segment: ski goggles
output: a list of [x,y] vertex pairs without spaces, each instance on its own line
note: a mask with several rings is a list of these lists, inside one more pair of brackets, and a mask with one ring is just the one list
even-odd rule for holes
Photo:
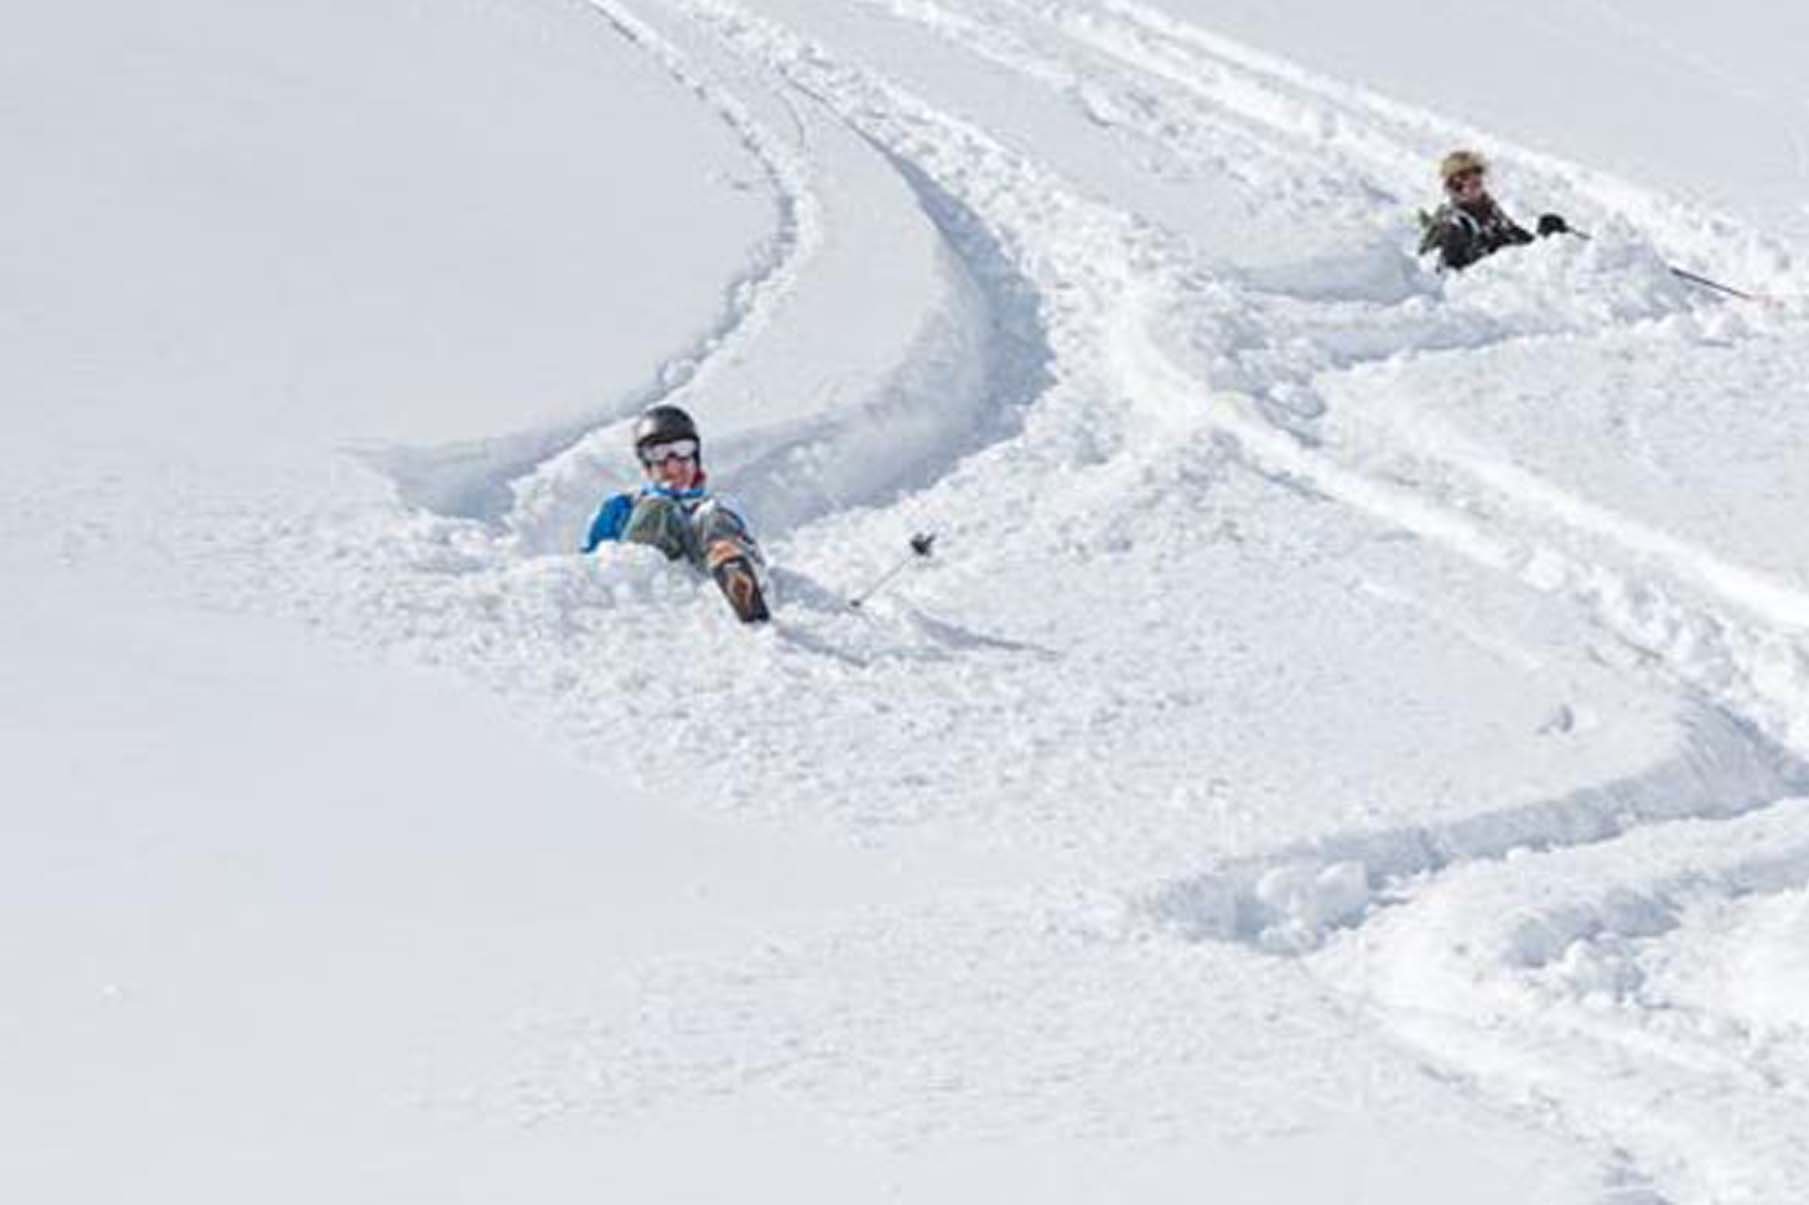
[[699,447],[698,441],[693,439],[680,439],[672,441],[643,444],[636,450],[643,465],[653,466],[670,459],[691,460],[695,458]]

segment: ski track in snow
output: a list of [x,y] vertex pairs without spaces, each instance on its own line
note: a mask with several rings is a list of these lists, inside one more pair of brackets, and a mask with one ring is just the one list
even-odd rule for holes
[[[1809,830],[1795,796],[1809,788],[1809,591],[1582,499],[1414,414],[1327,412],[1316,381],[1408,354],[1450,354],[1506,341],[1593,335],[1693,316],[1715,303],[1682,291],[1651,248],[1612,235],[1519,269],[1508,281],[1428,285],[1396,251],[1406,228],[1397,216],[1437,151],[1468,141],[1514,163],[1563,209],[1604,228],[1617,211],[1651,232],[1665,255],[1716,258],[1766,286],[1795,283],[1789,252],[1723,219],[1294,68],[1133,2],[863,0],[863,5],[1032,81],[1185,169],[1287,181],[1280,203],[1373,231],[1375,246],[1349,258],[1234,269],[831,48],[726,0],[673,0],[663,6],[855,133],[898,172],[974,290],[980,387],[958,430],[916,429],[904,467],[865,495],[811,476],[852,453],[863,470],[900,457],[857,441],[875,407],[834,408],[744,448],[750,483],[827,446],[794,496],[773,498],[784,604],[771,631],[748,634],[723,623],[718,599],[624,549],[592,560],[537,555],[594,496],[599,465],[615,457],[620,427],[604,424],[552,456],[483,449],[481,471],[441,464],[398,470],[404,501],[438,498],[452,514],[370,515],[294,531],[278,574],[316,621],[468,671],[547,710],[581,743],[609,742],[611,701],[646,696],[641,718],[671,735],[645,752],[653,785],[689,774],[688,751],[711,739],[758,755],[798,694],[834,690],[849,667],[894,676],[940,667],[975,695],[937,731],[903,732],[901,739],[961,739],[959,725],[1011,716],[1011,700],[985,698],[987,665],[1066,655],[1038,638],[962,627],[901,602],[852,617],[826,581],[887,564],[891,535],[929,521],[975,541],[1034,543],[1088,516],[1099,532],[1133,508],[1126,491],[1180,454],[1290,485],[1571,603],[1630,650],[1628,672],[1669,682],[1695,717],[1673,763],[1546,801],[1437,823],[1355,830],[1271,848],[1128,889],[1126,915],[1173,935],[1308,953],[1303,963],[1493,1099],[1549,1116],[1562,1130],[1629,1152],[1653,1200],[1786,1200],[1809,1188],[1809,1168],[1781,1137],[1807,1124],[1800,1084],[1776,1071],[1802,1048],[1790,1031],[1755,1054],[1746,1023],[1642,1000],[1633,977],[1637,948],[1682,930],[1691,908],[1809,885]],[[621,412],[735,368],[809,270],[826,222],[805,159],[626,5],[588,1],[738,131],[777,193],[781,227],[766,257],[734,290],[728,314]],[[737,683],[709,689],[740,718],[724,723],[650,690],[641,659],[600,652],[624,642],[689,647]],[[616,1039],[587,1033],[575,1059],[538,1077],[561,1085],[555,1112],[585,1109],[584,1075]],[[988,472],[1025,506],[963,516],[962,484]],[[512,482],[515,512],[505,532],[465,520],[500,516],[469,500]],[[320,563],[367,583],[359,597],[325,598],[308,576]],[[1626,279],[1567,305],[1567,289],[1594,269],[1620,269]],[[772,1075],[812,1078],[808,1056],[767,1053]],[[855,827],[907,825],[922,817],[853,810]],[[757,807],[756,781],[724,788],[728,806]],[[641,1048],[634,1057],[660,1063],[706,1056]],[[1511,291],[1554,302],[1513,308]]]
[[[1799,798],[1724,824],[1695,821],[1641,829],[1606,845],[1466,866],[1411,893],[1414,902],[1323,957],[1328,975],[1363,989],[1404,1033],[1505,1098],[1548,1113],[1566,1127],[1628,1150],[1635,1164],[1680,1200],[1781,1201],[1797,1199],[1808,1168],[1800,1138],[1809,1119],[1801,1078],[1803,1048],[1795,1021],[1770,1024],[1733,1013],[1722,982],[1705,999],[1674,995],[1648,967],[1662,966],[1665,946],[1688,937],[1702,909],[1799,890],[1809,878],[1809,804]],[[1759,986],[1778,980],[1776,968],[1747,967]],[[1765,951],[1789,968],[1800,955],[1787,949]]]
[[[823,514],[883,500],[930,483],[955,459],[1015,429],[1015,415],[1045,388],[1047,355],[1034,309],[1025,305],[1013,271],[957,202],[882,148],[854,138],[857,152],[878,157],[940,241],[934,268],[943,286],[883,379],[857,384],[851,397],[837,386],[790,405],[754,430],[712,436],[710,458],[717,486],[747,508],[768,540]],[[732,288],[728,317],[664,367],[658,381],[614,408],[627,415],[659,400],[694,406],[699,399],[738,392],[763,339],[770,341],[776,324],[790,323],[816,276],[832,274],[826,260],[853,252],[824,247],[829,224],[854,226],[863,220],[848,197],[832,200],[830,173],[860,167],[810,144],[811,98],[799,91],[764,89],[785,110],[797,135],[795,148],[760,123],[751,104],[711,80],[711,73],[666,36],[613,0],[584,0],[622,34],[654,56],[672,76],[722,116],[762,165],[778,199],[781,222],[768,259]],[[596,504],[599,482],[619,479],[623,425],[610,422],[513,481],[494,474],[488,489],[508,487],[515,500],[502,521],[518,552],[563,553]],[[738,80],[743,88],[763,87],[756,76]]]
[[584,502],[594,501],[599,446],[619,443],[617,422],[670,397],[695,379],[714,358],[729,356],[758,335],[795,284],[802,268],[817,251],[823,238],[821,205],[810,185],[803,153],[762,124],[740,99],[697,71],[679,49],[615,0],[580,0],[622,37],[655,60],[676,82],[718,116],[758,164],[775,199],[776,230],[745,270],[727,286],[723,311],[691,344],[666,359],[650,382],[607,405],[599,417],[551,428],[442,447],[397,447],[365,453],[372,465],[394,481],[402,501],[448,517],[498,523],[518,513],[551,506],[546,495],[579,494]]

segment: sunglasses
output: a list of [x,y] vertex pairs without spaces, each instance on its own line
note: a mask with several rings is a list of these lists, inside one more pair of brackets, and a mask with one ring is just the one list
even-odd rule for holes
[[1456,174],[1449,178],[1448,187],[1454,189],[1461,188],[1474,181],[1480,182],[1484,176],[1484,172],[1480,169],[1472,168]]
[[669,459],[692,460],[698,452],[698,441],[691,439],[680,439],[668,442],[645,444],[637,449],[640,460],[644,465],[653,466]]

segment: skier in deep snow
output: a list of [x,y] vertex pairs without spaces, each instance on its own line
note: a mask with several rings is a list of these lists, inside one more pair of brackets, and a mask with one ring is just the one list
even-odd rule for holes
[[701,438],[691,415],[675,405],[655,405],[638,417],[633,430],[633,448],[647,480],[636,492],[615,494],[605,499],[591,525],[583,549],[588,555],[607,542],[639,543],[657,548],[673,561],[683,559],[715,580],[739,618],[748,623],[770,618],[759,573],[764,561],[742,517],[709,492],[701,458]]
[[[1424,232],[1419,254],[1439,251],[1441,268],[1458,271],[1504,247],[1531,243],[1536,236],[1510,220],[1484,187],[1488,165],[1479,153],[1458,149],[1445,156],[1439,168],[1447,199],[1434,214],[1420,214]],[[1552,212],[1540,216],[1536,227],[1538,238],[1569,231],[1565,218]]]

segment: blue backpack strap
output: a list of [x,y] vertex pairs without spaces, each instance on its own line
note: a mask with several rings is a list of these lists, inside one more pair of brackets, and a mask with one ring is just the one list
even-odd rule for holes
[[625,493],[613,495],[604,501],[590,527],[583,550],[587,554],[593,552],[603,543],[619,540],[633,510],[635,497]]

